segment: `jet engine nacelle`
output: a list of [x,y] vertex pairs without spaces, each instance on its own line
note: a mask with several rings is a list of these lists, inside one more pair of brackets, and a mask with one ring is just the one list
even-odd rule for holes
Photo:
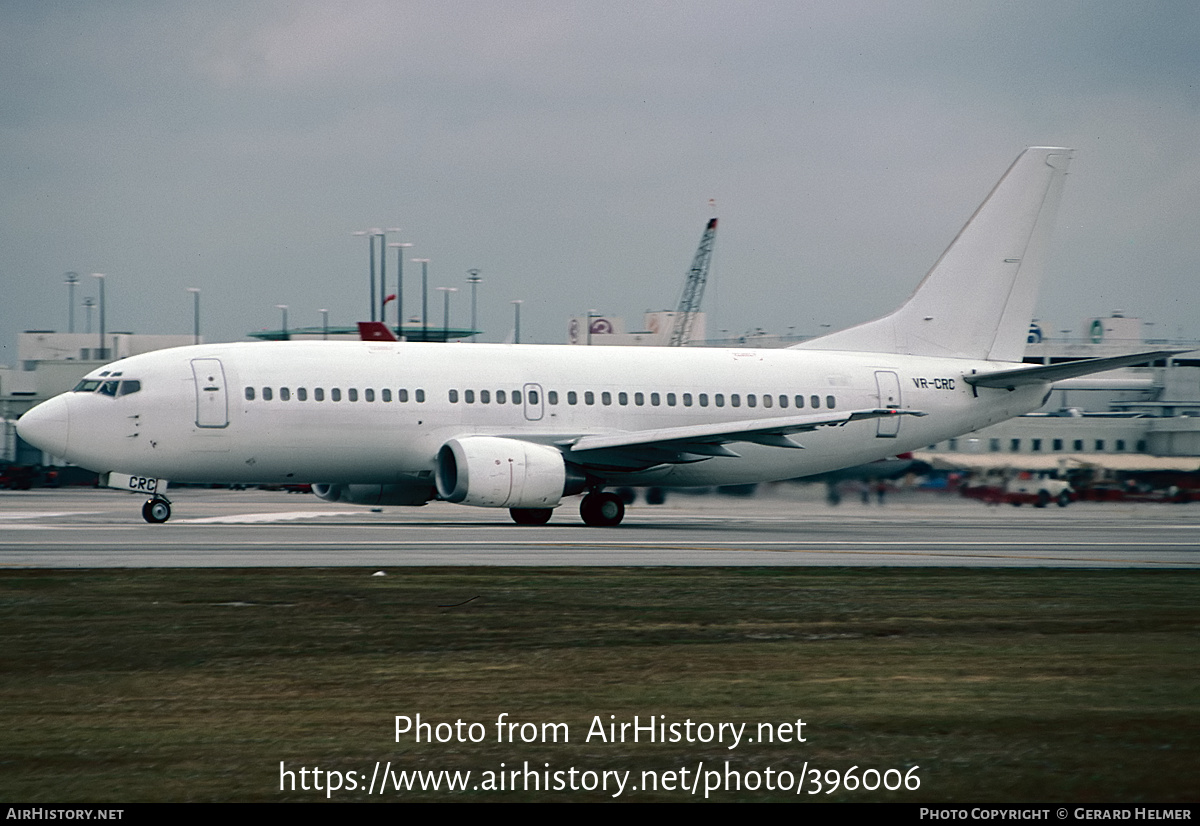
[[563,496],[582,489],[583,476],[569,471],[560,451],[554,447],[500,437],[476,436],[450,440],[438,451],[435,472],[435,480],[440,497],[450,502],[483,507],[512,508],[547,508],[556,506]]
[[313,493],[320,499],[331,502],[343,502],[362,505],[423,505],[436,496],[436,491],[431,486],[425,485],[386,484],[380,485],[354,484],[337,484],[323,483],[311,485]]

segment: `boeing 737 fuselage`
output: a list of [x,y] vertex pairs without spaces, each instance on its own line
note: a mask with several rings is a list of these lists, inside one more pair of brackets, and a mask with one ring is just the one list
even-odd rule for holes
[[[1043,403],[1052,381],[1068,374],[1020,364],[1046,240],[1070,151],[1038,146],[1025,150],[906,304],[887,317],[784,350],[491,345],[319,341],[198,345],[132,356],[90,373],[74,390],[37,406],[19,421],[20,436],[47,452],[105,474],[109,485],[152,492],[142,511],[148,522],[163,522],[171,515],[164,482],[311,483],[324,499],[365,504],[420,505],[433,499],[509,510],[517,523],[544,523],[565,497],[583,493],[583,520],[592,525],[618,525],[625,506],[604,487],[725,485],[793,478],[861,464],[940,441],[1035,409]],[[1072,376],[1108,369],[1131,360],[1104,359],[1076,368]]]

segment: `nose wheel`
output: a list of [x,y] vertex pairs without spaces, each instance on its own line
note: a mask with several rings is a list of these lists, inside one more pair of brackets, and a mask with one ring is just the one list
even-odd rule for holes
[[620,497],[613,493],[605,492],[593,492],[584,497],[579,510],[586,525],[596,527],[611,527],[620,524],[624,516],[625,506]]
[[171,512],[171,507],[170,503],[167,499],[160,497],[156,497],[146,501],[142,508],[142,515],[146,522],[154,524],[164,523],[170,518]]

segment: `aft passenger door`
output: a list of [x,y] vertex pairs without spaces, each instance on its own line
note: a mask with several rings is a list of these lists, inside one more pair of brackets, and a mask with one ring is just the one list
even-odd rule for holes
[[204,428],[224,428],[228,426],[228,414],[227,391],[223,367],[219,359],[214,358],[192,359],[191,364],[195,383],[196,399],[196,426]]
[[[882,408],[897,409],[901,407],[901,392],[899,380],[897,374],[891,371],[875,371],[878,397],[878,407]],[[877,438],[897,438],[901,416],[890,416],[877,419]]]

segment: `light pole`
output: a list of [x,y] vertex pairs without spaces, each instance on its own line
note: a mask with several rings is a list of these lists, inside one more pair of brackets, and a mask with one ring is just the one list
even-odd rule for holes
[[105,274],[93,273],[91,275],[99,280],[99,356],[100,360],[106,359],[105,338]]
[[379,247],[380,267],[379,304],[379,321],[386,323],[386,298],[387,294],[386,285],[386,235],[390,232],[399,232],[402,230],[397,227],[382,229],[377,231],[380,239]]
[[514,344],[520,344],[520,310],[523,300],[514,300],[511,302],[514,306]]
[[65,275],[65,282],[68,286],[69,297],[68,302],[68,333],[74,333],[74,294],[75,286],[79,279],[78,273],[68,271]]
[[95,299],[90,296],[84,298],[83,302],[86,312],[86,333],[91,334],[92,309],[95,304]]
[[355,236],[364,236],[368,237],[369,247],[369,291],[370,321],[376,321],[375,306],[375,237],[382,232],[377,227],[375,229],[356,231],[350,233]]
[[397,310],[397,336],[400,341],[405,341],[405,336],[403,330],[404,317],[403,296],[403,260],[404,250],[413,246],[411,242],[400,242],[387,245],[397,250],[397,288],[396,292]]
[[194,344],[199,344],[200,332],[200,288],[190,287],[185,289],[193,295],[194,311]]
[[427,316],[428,312],[427,301],[427,266],[431,259],[424,258],[420,259],[411,259],[415,263],[420,263],[422,266],[422,312],[421,316],[422,328],[422,341],[428,341],[428,320]]
[[482,280],[480,275],[481,271],[476,268],[468,269],[468,276],[467,281],[471,286],[471,339],[474,344],[477,340],[477,335],[476,294],[478,285]]
[[277,304],[276,307],[282,311],[282,336],[281,340],[289,340],[288,325],[288,305],[284,304]]
[[322,320],[323,340],[328,340],[328,309],[320,309],[319,311],[322,316]]
[[459,290],[457,288],[449,287],[438,287],[437,289],[443,292],[444,296],[443,338],[444,343],[448,343],[449,323],[449,304],[450,294]]
[[587,312],[587,337],[586,341],[588,346],[592,346],[592,319],[598,316],[598,311],[594,309],[589,309]]

